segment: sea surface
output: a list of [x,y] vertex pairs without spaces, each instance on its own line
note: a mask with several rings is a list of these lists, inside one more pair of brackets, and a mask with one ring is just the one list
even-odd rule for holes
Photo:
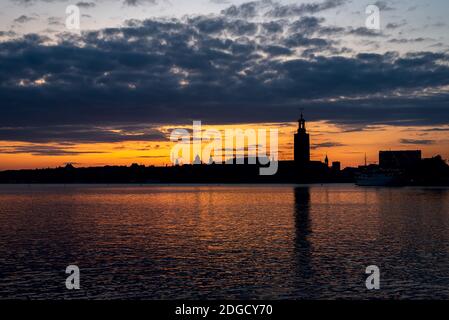
[[[300,186],[290,185],[154,185],[0,185],[0,299],[312,299],[449,299],[449,188],[366,188],[349,185]],[[68,291],[65,286],[67,265],[77,265],[81,271],[80,291]],[[365,268],[373,264],[380,268],[381,288],[373,291],[367,290]]]

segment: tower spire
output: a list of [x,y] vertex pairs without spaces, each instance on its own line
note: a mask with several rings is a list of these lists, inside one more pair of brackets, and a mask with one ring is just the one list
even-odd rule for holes
[[298,120],[299,124],[298,132],[304,132],[305,134],[306,130],[305,121],[303,114],[303,108],[299,109],[301,110],[300,119]]
[[298,121],[299,125],[298,130],[294,137],[294,158],[296,163],[298,167],[304,169],[306,165],[310,162],[310,139],[306,129],[306,122],[303,114],[303,110],[301,107],[301,113],[300,118]]

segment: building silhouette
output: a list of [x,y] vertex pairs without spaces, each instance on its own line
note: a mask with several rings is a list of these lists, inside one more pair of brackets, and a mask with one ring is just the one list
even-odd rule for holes
[[366,165],[355,168],[346,167],[342,170],[340,161],[331,162],[327,153],[324,162],[311,160],[311,153],[310,136],[307,131],[305,119],[301,113],[298,130],[294,135],[294,160],[277,161],[278,169],[274,175],[266,176],[260,174],[260,167],[264,166],[270,159],[250,158],[246,146],[244,156],[237,156],[235,148],[233,151],[234,157],[227,160],[225,164],[215,162],[211,156],[208,163],[202,163],[201,158],[197,154],[192,164],[182,164],[182,158],[176,160],[174,166],[168,166],[160,167],[135,164],[129,167],[123,166],[114,166],[75,168],[72,164],[52,169],[18,170],[0,171],[0,183],[302,183],[331,183],[354,182],[361,176],[375,176],[382,172],[395,175],[405,185],[449,185],[449,167],[443,159],[439,156],[429,159],[422,159],[422,154],[420,150],[412,151],[380,151],[379,156],[379,164]]
[[297,132],[294,137],[294,158],[295,164],[299,167],[304,167],[308,165],[310,161],[310,137],[306,129],[306,122],[301,112],[301,117],[298,121],[299,123],[299,127]]
[[332,163],[332,170],[335,172],[340,172],[341,170],[341,162],[337,161],[333,162]]
[[380,168],[385,169],[407,169],[415,167],[419,164],[422,159],[422,150],[407,150],[403,151],[379,151],[379,162]]

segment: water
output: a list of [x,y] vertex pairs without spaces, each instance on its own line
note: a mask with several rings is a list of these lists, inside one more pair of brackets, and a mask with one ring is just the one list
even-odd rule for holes
[[[349,185],[311,186],[51,186],[2,185],[0,189],[0,298],[63,299],[79,298],[102,299],[331,299],[341,298],[449,299],[449,188],[362,188]],[[74,292],[65,289],[65,267],[72,263],[81,268],[81,290]],[[376,264],[381,269],[381,291],[368,291],[365,286],[365,267]]]

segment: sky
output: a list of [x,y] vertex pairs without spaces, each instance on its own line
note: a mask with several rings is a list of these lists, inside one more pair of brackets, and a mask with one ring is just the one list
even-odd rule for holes
[[[222,130],[229,128],[275,128],[279,130],[280,159],[292,159],[293,136],[300,110],[304,112],[311,135],[312,159],[322,161],[327,154],[331,161],[341,161],[344,167],[363,164],[366,152],[369,163],[376,163],[379,150],[422,150],[426,158],[439,154],[449,159],[449,2],[442,0],[375,1],[327,0],[281,1],[181,0],[3,0],[0,4],[0,170],[26,168],[57,167],[71,162],[78,166],[127,165],[135,162],[147,165],[170,164],[169,154],[173,145],[169,139],[171,129],[191,127],[193,120],[201,120],[204,127]],[[373,4],[380,8],[380,30],[366,29],[366,7]],[[79,31],[66,28],[66,7],[77,4],[81,14]]]

